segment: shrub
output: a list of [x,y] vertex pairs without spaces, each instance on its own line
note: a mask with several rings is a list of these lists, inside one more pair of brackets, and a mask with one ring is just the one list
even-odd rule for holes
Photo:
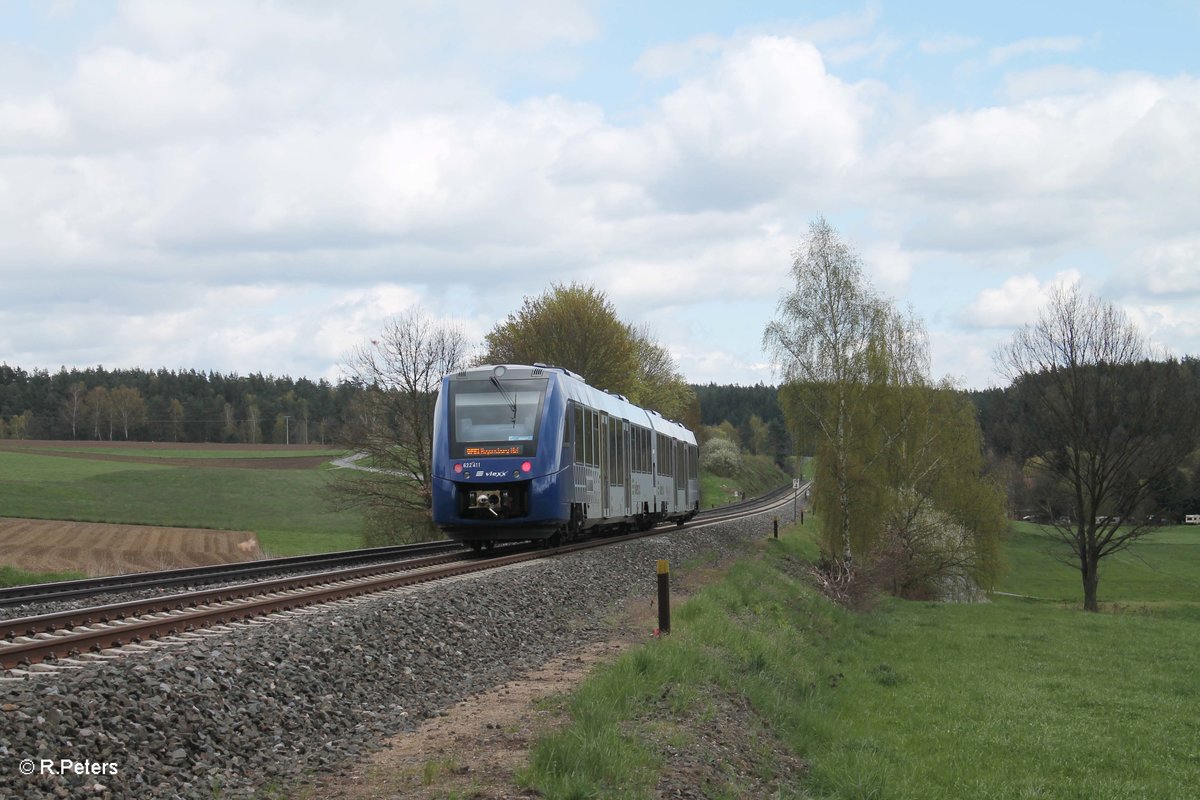
[[730,477],[736,474],[742,467],[742,455],[737,445],[727,439],[713,438],[701,448],[700,459],[700,467],[723,477]]

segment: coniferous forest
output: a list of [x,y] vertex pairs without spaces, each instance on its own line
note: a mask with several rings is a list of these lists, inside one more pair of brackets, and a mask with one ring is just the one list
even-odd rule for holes
[[[331,382],[260,374],[243,375],[189,370],[104,369],[29,370],[0,363],[0,438],[255,443],[334,444],[361,388],[351,381]],[[729,421],[750,441],[750,423],[760,420],[771,428],[772,440],[785,444],[788,438],[777,400],[777,387],[761,385],[751,387],[709,384],[692,386],[700,402],[702,424],[713,426]]]
[[245,376],[213,372],[98,368],[30,372],[0,363],[0,438],[303,444],[334,444],[341,422],[359,388],[352,384],[255,374]]
[[[0,363],[0,438],[315,445],[335,445],[362,388],[350,381],[331,382],[281,376],[158,369],[61,369],[56,373]],[[794,446],[779,406],[777,386],[743,386],[710,384],[692,386],[698,402],[702,427],[716,427],[728,422],[743,446],[762,438],[761,450],[783,464]],[[1034,514],[1038,498],[1022,487],[1034,485],[1020,478],[1023,463],[1031,456],[1021,445],[1019,409],[1014,407],[1011,387],[966,392],[978,412],[987,470],[1010,489],[1009,502],[1013,514]],[[1200,453],[1155,492],[1156,506],[1174,516],[1200,509]],[[1200,384],[1200,359],[1184,357],[1180,365]],[[800,440],[795,447],[802,455],[812,451]]]

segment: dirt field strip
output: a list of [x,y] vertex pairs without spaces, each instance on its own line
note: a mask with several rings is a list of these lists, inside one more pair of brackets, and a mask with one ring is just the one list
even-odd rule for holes
[[225,531],[204,529],[8,518],[0,518],[0,563],[33,572],[80,571],[90,576],[242,562],[263,557],[256,534],[250,531]]

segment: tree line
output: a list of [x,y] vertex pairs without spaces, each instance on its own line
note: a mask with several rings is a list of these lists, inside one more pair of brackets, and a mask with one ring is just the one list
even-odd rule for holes
[[316,444],[332,444],[338,437],[356,386],[351,384],[255,374],[245,376],[215,372],[98,368],[29,371],[0,363],[0,438]]
[[[1026,377],[1005,387],[970,392],[969,396],[977,410],[989,470],[1002,480],[1014,516],[1046,523],[1070,514],[1060,483],[1048,479],[1042,470],[1042,444],[1024,420],[1027,402],[1024,396],[1047,377],[1043,375]],[[1135,396],[1149,389],[1161,393],[1161,387],[1171,386],[1171,396],[1155,399],[1152,413],[1158,433],[1168,441],[1190,442],[1192,420],[1178,408],[1181,402],[1189,403],[1200,388],[1200,359],[1186,355],[1177,362],[1152,360],[1112,365],[1111,381],[1115,384],[1112,407],[1119,409],[1126,404],[1121,398]],[[1170,470],[1146,483],[1147,491],[1140,510],[1142,516],[1159,518],[1167,523],[1179,523],[1186,515],[1200,513],[1200,447],[1175,462]]]

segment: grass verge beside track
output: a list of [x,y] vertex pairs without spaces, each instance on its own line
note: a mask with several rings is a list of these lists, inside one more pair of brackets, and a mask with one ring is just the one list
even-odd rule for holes
[[741,497],[735,497],[734,492],[751,497],[758,496],[784,485],[790,485],[791,478],[776,466],[770,457],[762,456],[744,455],[742,467],[737,474],[729,477],[720,476],[703,470],[700,477],[701,509],[729,504],[738,501]]
[[[809,587],[800,565],[814,550],[808,527],[783,531],[781,540],[764,542],[759,556],[734,565],[723,578],[676,609],[671,636],[637,649],[596,673],[579,691],[556,705],[567,724],[539,741],[520,780],[551,797],[646,797],[684,784],[708,797],[743,797],[766,791],[782,797],[923,800],[930,798],[1191,798],[1200,784],[1200,729],[1195,718],[1200,682],[1195,666],[1200,660],[1200,541],[1169,530],[1153,550],[1110,565],[1101,582],[1108,613],[1084,614],[1075,572],[1051,560],[1048,566],[1035,558],[1043,535],[1020,528],[1008,548],[1013,572],[1004,584],[1037,596],[1066,596],[1070,603],[1008,599],[973,606],[883,600],[873,613],[853,614],[831,604]],[[733,730],[746,747],[712,751],[709,730]],[[1139,574],[1146,570],[1171,578],[1158,585]]]
[[0,587],[18,586],[39,583],[61,581],[81,579],[87,577],[83,572],[74,571],[45,573],[37,572],[30,572],[5,565],[0,565]]

